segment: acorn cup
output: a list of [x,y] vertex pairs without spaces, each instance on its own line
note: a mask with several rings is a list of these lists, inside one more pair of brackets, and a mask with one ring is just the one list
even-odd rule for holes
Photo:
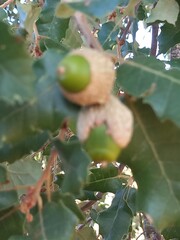
[[82,48],[73,51],[67,55],[65,57],[60,63],[57,70],[58,77],[58,81],[61,88],[62,92],[67,99],[72,102],[82,106],[87,106],[97,104],[103,104],[108,101],[112,90],[115,78],[115,72],[114,65],[110,58],[105,54],[94,49],[86,48]]
[[122,103],[114,96],[111,95],[109,100],[106,104],[102,105],[97,105],[93,106],[85,107],[80,111],[77,123],[77,135],[82,143],[85,149],[91,157],[95,162],[109,162],[116,161],[121,152],[121,149],[126,147],[130,141],[132,136],[133,130],[133,117],[131,111]]

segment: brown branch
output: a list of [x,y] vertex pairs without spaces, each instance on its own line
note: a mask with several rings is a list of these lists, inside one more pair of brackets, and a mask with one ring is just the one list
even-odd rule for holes
[[101,44],[99,42],[92,33],[88,23],[85,15],[80,12],[76,12],[74,15],[75,20],[79,29],[81,33],[82,34],[83,34],[87,42],[87,45],[92,48],[96,49],[100,51],[103,51]]
[[152,33],[151,48],[150,55],[152,56],[156,56],[157,48],[157,39],[158,35],[159,25],[155,23],[156,24],[152,24]]
[[47,197],[49,202],[51,199],[50,187],[51,169],[58,155],[57,151],[54,148],[51,153],[50,157],[45,170],[44,171],[41,177],[35,185],[28,188],[27,193],[21,200],[22,200],[21,204],[20,205],[20,211],[25,214],[26,214],[26,219],[29,223],[30,222],[33,220],[33,217],[30,211],[38,202],[38,204],[39,209],[42,209],[42,202],[40,194],[41,194],[41,189],[45,181],[47,184]]
[[130,17],[128,21],[128,22],[125,28],[124,29],[121,37],[120,40],[124,40],[125,42],[126,38],[126,37],[128,33],[132,23],[132,19]]
[[125,28],[124,29],[122,34],[120,38],[117,39],[117,55],[119,62],[119,63],[123,62],[123,59],[121,55],[121,49],[125,42],[127,34],[128,34],[130,28],[132,23],[132,19],[130,18]]
[[144,230],[146,239],[157,240],[164,240],[163,236],[161,236],[161,234],[157,232],[157,231],[153,225],[151,223],[145,214],[142,214],[143,222]]
[[8,6],[8,5],[14,1],[15,0],[8,0],[5,2],[1,5],[0,4],[0,8],[4,8]]
[[86,211],[92,207],[98,200],[102,198],[103,194],[104,193],[98,192],[96,196],[97,198],[97,200],[91,200],[86,203],[84,203],[86,204],[82,206],[81,209],[82,211]]

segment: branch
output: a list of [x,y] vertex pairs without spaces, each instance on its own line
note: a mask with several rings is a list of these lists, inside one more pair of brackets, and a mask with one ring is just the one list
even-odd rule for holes
[[145,214],[143,214],[143,220],[144,230],[146,234],[147,239],[158,240],[164,240],[163,236],[161,236],[161,234],[157,232],[154,226],[152,226],[152,225]]
[[119,61],[120,62],[118,63],[123,62],[123,57],[121,55],[121,48],[124,44],[126,39],[126,37],[128,33],[132,23],[132,19],[130,18],[125,28],[124,29],[122,34],[120,38],[117,39],[117,56]]
[[0,4],[0,8],[4,8],[8,6],[8,5],[14,1],[15,0],[7,0],[6,2],[1,5]]
[[152,25],[152,35],[151,48],[150,55],[152,56],[156,56],[157,48],[157,39],[158,35],[159,25],[156,23]]
[[89,47],[96,49],[100,51],[103,51],[101,44],[99,42],[92,33],[88,23],[85,15],[79,12],[76,12],[74,15],[75,20],[80,31],[84,36],[86,40]]

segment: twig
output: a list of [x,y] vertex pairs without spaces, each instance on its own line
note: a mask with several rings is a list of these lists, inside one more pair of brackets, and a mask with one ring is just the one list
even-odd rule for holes
[[89,47],[96,49],[100,51],[103,51],[101,44],[99,42],[92,33],[88,23],[85,15],[79,12],[76,12],[74,15],[75,20],[80,31],[84,36],[86,40]]
[[124,30],[123,29],[122,37],[121,35],[120,40],[126,40],[126,37],[128,33],[132,23],[132,18],[129,18],[128,22]]
[[49,202],[51,200],[50,189],[51,168],[53,165],[58,155],[57,151],[54,149],[53,149],[50,156],[47,166],[38,182],[35,185],[28,188],[27,193],[22,199],[22,201],[20,205],[20,211],[25,214],[26,214],[26,219],[29,223],[30,222],[33,220],[33,217],[30,211],[38,202],[38,206],[41,211],[42,207],[42,200],[40,195],[42,187],[45,181],[47,184],[47,197]]
[[125,42],[127,34],[128,34],[130,28],[132,23],[132,19],[130,17],[129,20],[124,30],[123,31],[123,32],[120,38],[117,39],[117,56],[119,61],[119,63],[124,61],[123,60],[123,59],[121,55],[121,49]]
[[6,2],[1,5],[0,4],[0,8],[6,8],[9,4],[13,2],[15,0],[7,0]]
[[103,194],[104,193],[98,192],[96,196],[97,198],[97,200],[93,200],[89,201],[83,206],[81,208],[82,211],[86,211],[100,199],[102,198]]
[[157,39],[158,35],[159,25],[155,23],[156,24],[152,24],[152,33],[151,48],[150,55],[152,56],[156,56],[157,48]]
[[80,230],[84,227],[87,226],[85,225],[92,221],[92,218],[90,216],[84,224],[80,224],[77,230],[79,231]]
[[143,221],[143,219],[141,213],[139,213],[140,227],[142,228],[144,236],[145,236],[145,239],[147,239],[147,237],[144,226]]
[[163,237],[159,234],[161,233],[158,233],[154,227],[155,226],[152,226],[145,214],[143,214],[144,222],[144,229],[146,233],[147,238],[153,240],[163,240]]

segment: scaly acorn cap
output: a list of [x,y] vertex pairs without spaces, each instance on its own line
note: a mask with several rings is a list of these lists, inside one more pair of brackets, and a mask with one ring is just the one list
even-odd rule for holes
[[122,148],[126,147],[130,141],[132,136],[133,130],[133,116],[130,110],[114,96],[111,95],[109,101],[105,103],[107,104],[101,105],[96,105],[82,108],[82,109],[79,114],[77,124],[77,135],[82,142],[86,141],[87,140],[91,130],[92,129],[96,126],[103,124],[106,124],[107,128],[107,134],[111,135],[111,136],[118,145]]
[[70,55],[77,55],[82,56],[88,61],[90,68],[90,82],[84,89],[79,92],[74,93],[70,92],[69,92],[62,87],[61,88],[64,95],[68,100],[72,102],[82,106],[86,106],[96,104],[103,104],[108,101],[109,98],[112,90],[115,78],[115,72],[114,65],[110,57],[107,55],[94,49],[87,48],[83,48],[81,49],[77,49],[71,52]]

